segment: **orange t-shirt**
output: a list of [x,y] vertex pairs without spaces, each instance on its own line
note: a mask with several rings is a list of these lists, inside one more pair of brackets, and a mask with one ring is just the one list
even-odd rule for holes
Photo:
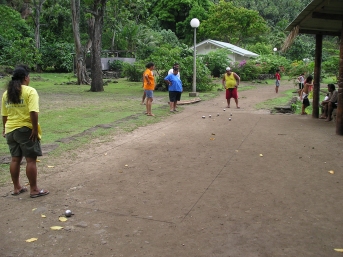
[[[155,88],[155,83],[153,73],[150,69],[146,69],[144,73],[143,74],[143,81],[144,89],[147,90],[154,90]],[[147,82],[146,76],[148,79],[148,80]],[[148,83],[149,80],[150,83]]]

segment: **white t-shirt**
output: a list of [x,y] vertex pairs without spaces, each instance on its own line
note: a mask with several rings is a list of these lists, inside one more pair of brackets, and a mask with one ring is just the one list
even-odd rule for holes
[[298,78],[299,82],[300,83],[304,84],[305,80],[303,76],[299,76]]
[[[171,74],[173,74],[173,68],[168,71],[168,75]],[[177,76],[180,80],[180,72],[178,72]]]

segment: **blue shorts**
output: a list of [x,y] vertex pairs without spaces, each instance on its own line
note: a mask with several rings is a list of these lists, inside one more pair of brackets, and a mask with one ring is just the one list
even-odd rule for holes
[[145,90],[146,96],[148,98],[153,98],[153,90]]

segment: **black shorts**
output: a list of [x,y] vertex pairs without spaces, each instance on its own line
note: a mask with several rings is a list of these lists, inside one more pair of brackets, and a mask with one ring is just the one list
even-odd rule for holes
[[31,135],[32,131],[33,130],[27,127],[22,127],[6,134],[6,138],[10,151],[12,157],[23,157],[21,156],[29,157],[33,158],[38,156],[42,156],[42,152],[41,148],[40,141],[38,140],[34,142],[29,139]]
[[310,106],[310,103],[308,98],[307,97],[303,99],[303,105],[306,107]]
[[337,103],[335,103],[331,102],[332,106],[333,109],[337,108]]
[[303,89],[304,85],[303,83],[299,83],[299,89]]
[[181,97],[181,93],[183,92],[173,91],[169,91],[169,98],[170,102],[175,102],[180,101]]

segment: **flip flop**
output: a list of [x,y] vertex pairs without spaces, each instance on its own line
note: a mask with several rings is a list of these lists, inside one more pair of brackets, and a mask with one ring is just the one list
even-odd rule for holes
[[49,191],[45,191],[44,189],[41,189],[38,194],[30,194],[31,199],[32,198],[36,198],[41,196],[45,196],[45,195],[49,194]]
[[20,194],[28,191],[29,190],[25,187],[23,187],[16,193],[12,192],[11,195],[15,196],[20,195]]

